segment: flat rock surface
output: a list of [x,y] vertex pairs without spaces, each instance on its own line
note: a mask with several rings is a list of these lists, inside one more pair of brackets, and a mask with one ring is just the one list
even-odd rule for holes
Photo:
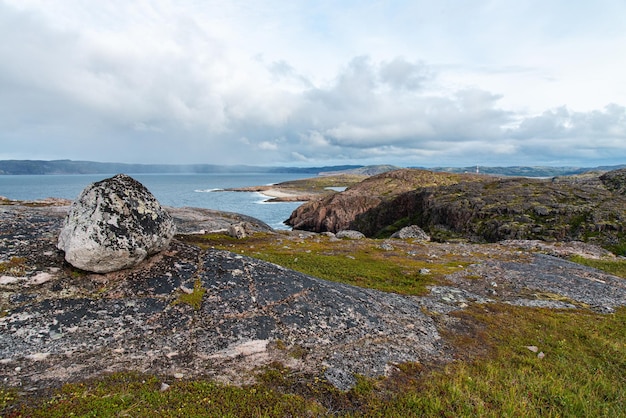
[[[513,245],[413,244],[400,240],[390,240],[393,246],[412,252],[414,257],[441,256],[454,252],[463,253],[476,262],[467,268],[446,278],[446,285],[432,286],[427,296],[410,297],[328,282],[235,253],[213,249],[203,250],[174,239],[166,250],[134,268],[107,274],[90,274],[76,270],[63,261],[63,254],[54,247],[66,207],[32,207],[0,204],[0,260],[5,267],[0,276],[0,382],[33,391],[111,371],[134,370],[167,376],[208,377],[231,383],[248,383],[258,367],[277,361],[297,370],[322,375],[336,386],[345,390],[355,383],[354,374],[377,376],[386,374],[398,363],[410,361],[448,361],[454,356],[439,334],[436,324],[471,303],[502,302],[523,305],[562,308],[586,306],[605,313],[626,304],[625,280],[549,255],[523,252]],[[171,213],[178,225],[185,224],[184,232],[242,221],[199,210],[186,209]],[[206,289],[199,309],[182,302],[184,296],[194,291],[194,286]],[[262,230],[264,226],[247,219]]]

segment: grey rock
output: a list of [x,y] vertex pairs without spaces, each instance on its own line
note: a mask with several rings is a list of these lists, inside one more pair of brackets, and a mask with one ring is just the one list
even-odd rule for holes
[[411,225],[403,228],[392,235],[391,234],[391,238],[408,239],[416,239],[422,241],[430,241],[430,236],[423,231],[419,226],[415,225]]
[[342,239],[356,239],[356,240],[365,238],[365,235],[358,231],[352,230],[343,230],[336,233],[336,237]]
[[79,269],[99,273],[106,273],[131,267],[143,261],[147,256],[157,253],[167,247],[175,232],[175,226],[171,217],[160,205],[154,196],[139,182],[124,174],[119,174],[111,178],[94,183],[85,188],[71,207],[60,234],[57,247],[65,252],[65,260]]
[[[41,300],[16,307],[0,320],[0,357],[6,364],[0,363],[0,376],[7,376],[9,384],[25,387],[44,385],[48,382],[92,377],[107,371],[130,370],[158,370],[167,373],[173,370],[186,376],[221,376],[233,382],[251,375],[250,371],[273,361],[289,362],[289,352],[273,348],[268,342],[279,340],[290,346],[297,346],[305,353],[299,361],[303,370],[329,370],[326,377],[339,388],[347,389],[356,382],[354,375],[377,376],[385,375],[393,364],[446,358],[444,344],[432,319],[424,314],[418,299],[325,281],[282,268],[276,265],[220,250],[201,251],[173,240],[168,252],[177,254],[175,263],[163,263],[171,256],[163,253],[153,257],[162,261],[115,286],[115,298],[88,299],[83,297]],[[179,287],[171,286],[168,292],[157,286],[162,275],[189,286],[187,278],[200,280],[206,290],[201,307],[197,310],[183,304],[172,303],[179,295]],[[196,270],[186,268],[184,264],[194,261],[202,263]],[[29,374],[10,372],[20,366]]]
[[239,239],[247,238],[248,234],[246,230],[245,224],[241,223],[242,224],[234,224],[229,226],[227,231],[227,235],[234,238]]

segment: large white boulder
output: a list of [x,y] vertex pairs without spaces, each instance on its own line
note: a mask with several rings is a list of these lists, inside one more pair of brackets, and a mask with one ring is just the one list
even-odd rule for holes
[[159,252],[168,246],[175,233],[175,226],[172,218],[160,205],[154,196],[139,182],[123,173],[92,184],[83,190],[71,207],[60,234],[57,247],[65,252],[65,260],[79,269],[100,273],[105,273],[131,267],[139,263],[148,256]]

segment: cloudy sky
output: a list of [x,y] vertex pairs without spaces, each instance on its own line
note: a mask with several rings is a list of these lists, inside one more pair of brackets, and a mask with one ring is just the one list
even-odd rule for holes
[[404,166],[534,165],[585,166],[626,163],[626,1],[514,0],[315,0],[0,0],[0,159],[70,159],[146,163],[199,163],[312,166],[316,165],[389,163]]

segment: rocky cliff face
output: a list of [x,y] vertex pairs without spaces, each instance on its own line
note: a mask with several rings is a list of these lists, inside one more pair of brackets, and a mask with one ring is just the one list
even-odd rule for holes
[[600,180],[608,189],[613,191],[619,194],[626,195],[626,169],[620,169],[618,170],[610,171],[600,176]]
[[[301,207],[295,211],[289,221],[295,228],[316,231],[347,229],[355,229],[369,236],[388,236],[402,227],[413,224],[418,225],[436,240],[464,239],[479,242],[493,242],[509,239],[536,239],[548,241],[562,241],[577,240],[596,243],[621,254],[626,248],[626,170],[617,170],[609,173],[549,179],[499,178],[480,176],[451,177],[443,173],[430,173],[431,181],[413,181],[425,177],[417,170],[399,170],[369,179],[343,193]],[[397,177],[403,180],[398,188],[393,183]],[[370,184],[376,187],[369,191]]]
[[400,194],[419,188],[437,185],[447,185],[474,178],[475,176],[458,174],[436,173],[424,170],[406,169],[401,169],[370,177],[342,192],[308,202],[295,210],[286,223],[296,229],[318,232],[336,232],[342,230],[349,229],[352,223],[357,216],[377,207],[382,203],[392,200]]
[[506,239],[538,239],[550,241],[580,240],[605,245],[618,245],[626,237],[626,199],[604,188],[586,184],[524,179],[504,179],[489,181],[460,183],[455,185],[422,189],[403,194],[395,199],[357,217],[350,226],[370,235],[376,235],[391,229],[393,225],[416,223],[437,239],[444,240],[454,237],[461,237],[476,241],[494,242]]

